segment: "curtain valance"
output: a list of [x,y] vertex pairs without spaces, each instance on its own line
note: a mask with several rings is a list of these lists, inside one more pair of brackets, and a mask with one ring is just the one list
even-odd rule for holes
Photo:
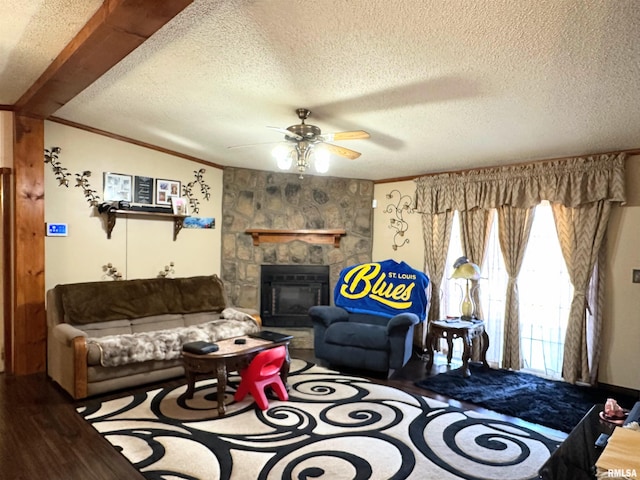
[[567,159],[454,173],[448,173],[421,177],[416,179],[417,210],[422,213],[440,213],[453,210],[465,211],[480,208],[488,209],[506,205],[523,208],[528,208],[545,200],[570,207],[574,207],[602,200],[625,203],[624,171],[626,154],[620,153]]

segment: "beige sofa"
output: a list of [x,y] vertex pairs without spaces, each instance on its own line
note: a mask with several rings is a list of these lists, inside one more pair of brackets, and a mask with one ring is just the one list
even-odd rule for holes
[[47,374],[73,397],[77,399],[180,376],[184,373],[180,356],[183,344],[198,340],[215,341],[260,331],[260,319],[256,310],[238,309],[229,306],[223,284],[217,275],[196,277],[170,279],[162,278],[116,281],[94,282],[58,285],[47,292],[48,356]]

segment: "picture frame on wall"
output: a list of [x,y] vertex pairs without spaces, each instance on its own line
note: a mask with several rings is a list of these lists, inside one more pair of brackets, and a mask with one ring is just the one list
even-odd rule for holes
[[170,197],[172,208],[173,214],[187,216],[188,214],[188,204],[185,198],[181,197]]
[[187,229],[215,229],[215,218],[211,217],[193,217],[189,216],[184,220],[183,227]]
[[131,202],[132,200],[133,180],[131,175],[108,172],[104,172],[103,197],[105,202],[122,201]]
[[152,177],[140,176],[135,175],[134,180],[134,189],[133,202],[137,204],[150,205],[154,203],[154,180]]
[[181,191],[181,182],[179,181],[163,179],[156,179],[156,198],[155,203],[158,205],[171,205],[171,197],[180,197]]

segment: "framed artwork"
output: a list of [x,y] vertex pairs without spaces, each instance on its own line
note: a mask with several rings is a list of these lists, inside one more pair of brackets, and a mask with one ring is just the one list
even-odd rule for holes
[[181,189],[181,182],[172,180],[160,179],[156,179],[156,199],[155,203],[159,205],[171,205],[171,197],[180,197]]
[[189,229],[215,229],[215,219],[212,217],[188,217],[184,219],[183,227]]
[[103,197],[105,202],[118,201],[123,201],[132,202],[132,191],[133,187],[132,182],[132,176],[117,173],[105,172],[104,175]]
[[154,204],[154,180],[152,177],[138,176],[134,176],[134,187],[133,202],[137,204]]

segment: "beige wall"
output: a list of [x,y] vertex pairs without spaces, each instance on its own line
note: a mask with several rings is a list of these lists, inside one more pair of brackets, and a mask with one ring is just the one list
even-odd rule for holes
[[640,269],[640,155],[628,158],[626,165],[627,205],[614,207],[609,224],[607,258],[608,263],[605,296],[603,347],[599,378],[601,382],[640,390],[640,283],[632,283],[632,269]]
[[[608,232],[609,239],[607,253],[608,266],[605,287],[605,300],[603,334],[603,348],[599,372],[599,381],[603,383],[640,390],[640,284],[631,283],[632,269],[640,269],[640,155],[627,159],[627,205],[614,207],[610,221]],[[377,201],[377,207],[374,212],[374,229],[373,260],[389,258],[404,261],[418,269],[423,269],[423,242],[419,214],[404,215],[409,223],[407,233],[410,243],[394,251],[392,247],[394,230],[388,227],[392,214],[383,212],[389,202],[385,195],[396,189],[405,194],[413,196],[415,189],[414,180],[387,184],[377,184],[374,191],[374,197]]]
[[13,168],[13,113],[9,111],[0,111],[0,168]]
[[208,202],[202,198],[198,187],[193,190],[200,202],[199,217],[215,217],[217,228],[209,230],[183,229],[173,242],[173,221],[166,219],[152,219],[140,217],[118,217],[111,238],[107,239],[103,216],[87,202],[80,187],[76,187],[76,173],[91,170],[90,185],[103,198],[103,172],[109,172],[182,181],[182,186],[194,179],[194,173],[204,165],[52,122],[45,122],[45,148],[60,147],[59,162],[71,173],[69,187],[59,186],[50,165],[45,165],[45,222],[68,223],[68,237],[47,237],[45,243],[46,289],[61,283],[109,280],[104,275],[103,266],[111,262],[127,279],[156,277],[172,260],[175,264],[175,277],[220,274],[220,235],[222,184],[222,170],[205,166],[204,182],[210,186],[211,197]]

